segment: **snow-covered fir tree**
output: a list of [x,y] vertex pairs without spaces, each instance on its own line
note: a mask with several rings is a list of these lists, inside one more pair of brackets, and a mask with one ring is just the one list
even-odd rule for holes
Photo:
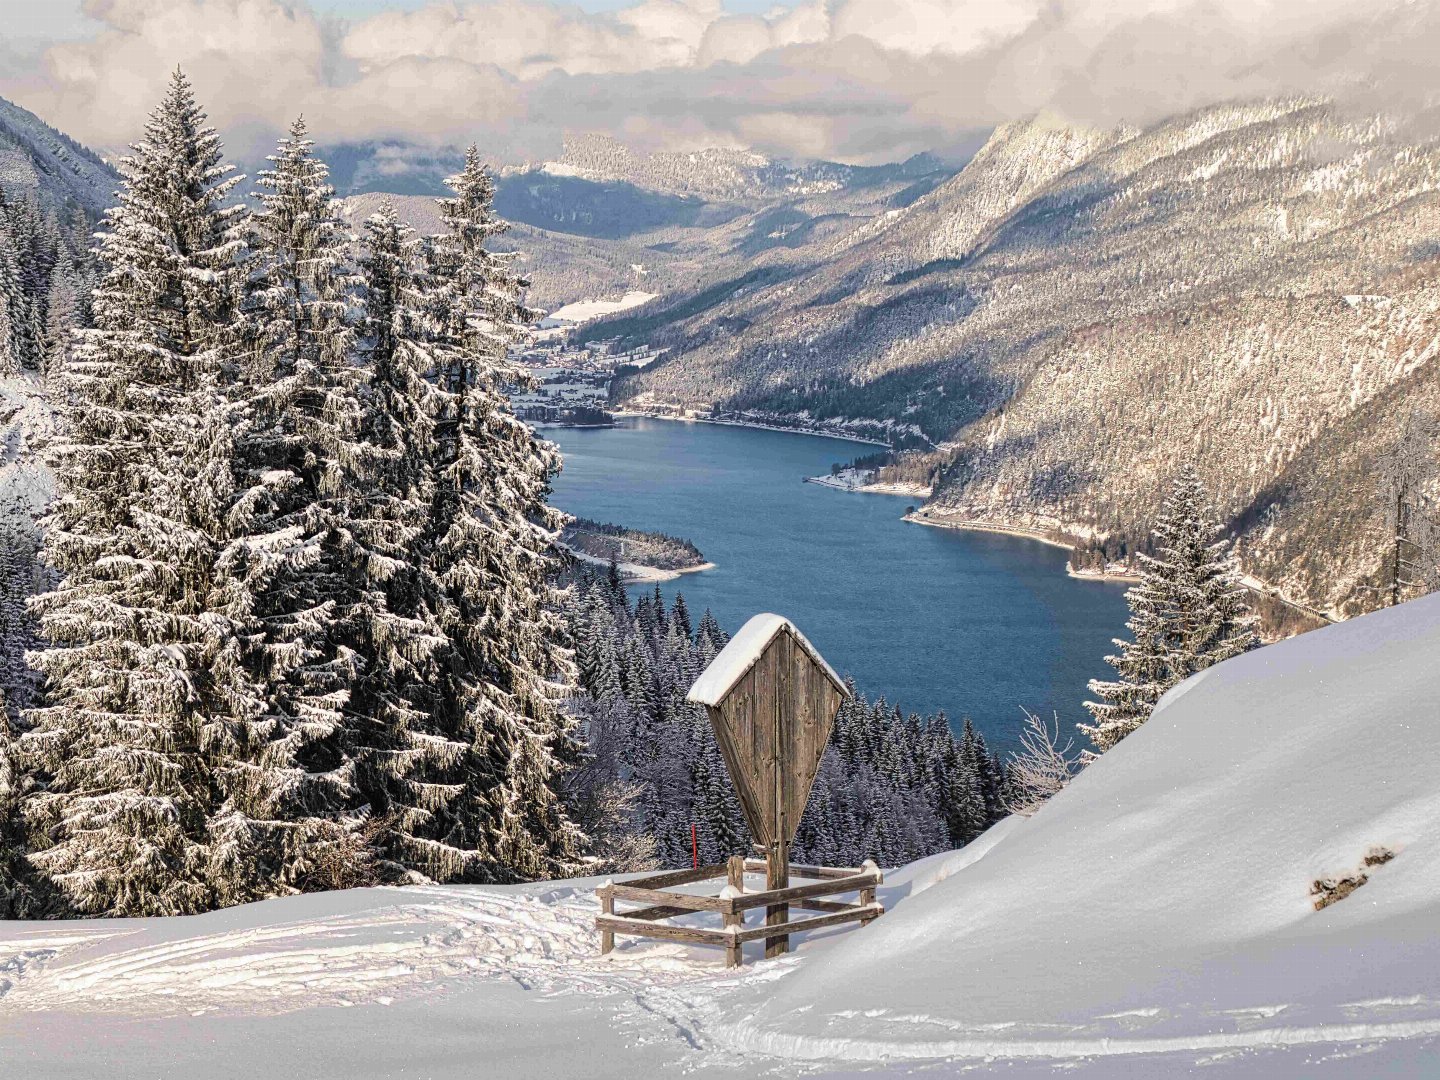
[[18,722],[21,713],[33,705],[38,687],[37,673],[27,663],[26,654],[39,643],[35,618],[28,608],[28,601],[44,580],[38,561],[37,540],[29,529],[12,522],[0,527],[0,693],[3,697],[5,710],[12,722]]
[[90,288],[89,223],[83,210],[74,207],[68,219],[63,219],[60,209],[43,207],[34,194],[15,195],[0,185],[0,310],[0,319],[6,326],[0,337],[0,371],[7,361],[14,371],[44,371],[57,343],[57,332],[67,333],[83,321],[83,294]]
[[23,301],[13,246],[4,231],[0,231],[0,377],[10,376],[20,372],[20,345],[18,337],[18,328],[23,317],[22,309]]
[[231,352],[239,282],[235,209],[225,206],[232,186],[218,142],[179,72],[123,167],[126,182],[117,207],[108,215],[99,251],[105,270],[94,299],[94,321],[55,377],[60,431],[48,453],[60,491],[46,522],[45,559],[61,576],[56,588],[33,601],[48,646],[31,655],[47,681],[46,702],[29,712],[19,751],[34,782],[21,803],[32,864],[49,877],[74,911],[123,915],[173,914],[203,910],[216,902],[210,823],[216,749],[231,741],[230,725],[250,719],[263,704],[239,665],[240,630],[231,583],[218,565],[232,500],[230,431],[220,383]]
[[546,503],[551,475],[559,468],[558,452],[513,416],[505,388],[526,383],[528,375],[508,361],[508,349],[528,316],[519,299],[524,282],[511,270],[509,257],[485,246],[506,228],[493,211],[494,183],[472,146],[462,173],[448,181],[456,195],[439,202],[447,231],[429,246],[425,301],[437,396],[431,456],[431,508],[417,545],[425,560],[424,575],[435,583],[432,614],[444,644],[434,666],[434,701],[424,734],[428,748],[390,802],[396,817],[388,854],[403,865],[438,880],[503,880],[560,874],[573,866],[582,838],[559,798],[562,778],[574,753],[571,726],[558,701],[573,677],[551,579],[556,566],[553,534],[559,519]]
[[49,285],[43,350],[40,371],[47,375],[61,365],[72,342],[73,333],[82,323],[82,288],[79,269],[69,264],[62,264],[56,268]]
[[434,811],[455,797],[459,784],[442,781],[464,765],[467,744],[437,724],[439,670],[452,656],[436,618],[441,593],[423,549],[434,498],[434,420],[441,406],[425,309],[422,247],[388,204],[366,223],[362,257],[360,357],[369,378],[361,429],[369,451],[361,487],[352,510],[351,527],[364,556],[357,563],[364,595],[355,645],[365,661],[353,685],[347,720],[356,746],[357,792],[375,820],[381,855],[416,869],[435,869],[428,847],[410,839],[435,827]]
[[1105,658],[1119,676],[1114,680],[1090,680],[1089,691],[1101,700],[1084,702],[1094,721],[1079,728],[1101,752],[1107,750],[1147,721],[1163,693],[1176,682],[1171,668],[1172,648],[1167,619],[1168,583],[1147,564],[1143,566],[1141,582],[1126,592],[1130,615],[1127,625],[1130,639],[1114,639],[1119,651]]
[[27,608],[27,599],[35,590],[38,571],[34,540],[30,533],[11,525],[0,530],[0,918],[23,918],[45,915],[45,905],[35,892],[42,884],[24,859],[25,841],[20,814],[20,799],[28,779],[18,752],[22,712],[31,704],[36,687],[35,673],[25,662],[25,652],[36,643],[35,623]]
[[234,449],[234,490],[220,566],[241,635],[240,661],[248,679],[263,695],[263,708],[226,723],[213,774],[220,801],[211,827],[217,863],[213,885],[227,904],[303,886],[331,846],[345,842],[344,812],[355,802],[343,711],[359,663],[347,629],[357,606],[354,546],[348,520],[364,454],[359,436],[360,374],[352,359],[348,308],[347,237],[338,219],[325,165],[315,157],[303,121],[296,121],[257,181],[256,210],[245,222],[247,276],[243,317],[237,327],[243,350],[225,384]]
[[1209,517],[1204,489],[1192,466],[1181,471],[1162,507],[1154,533],[1154,555],[1139,554],[1141,581],[1128,591],[1130,640],[1115,639],[1120,651],[1107,659],[1120,677],[1114,681],[1092,680],[1089,690],[1102,700],[1085,702],[1094,722],[1080,727],[1102,753],[1147,721],[1163,693],[1191,675],[1255,646],[1256,639],[1244,589],[1223,528]]

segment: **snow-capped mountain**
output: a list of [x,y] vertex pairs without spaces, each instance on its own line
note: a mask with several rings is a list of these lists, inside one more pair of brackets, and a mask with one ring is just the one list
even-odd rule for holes
[[98,155],[46,124],[32,113],[0,97],[0,190],[21,194],[32,194],[51,206],[73,200],[93,214],[109,206],[118,184],[118,175]]
[[594,333],[627,333],[669,346],[669,360],[638,375],[621,391],[629,398],[826,419],[867,418],[959,445],[926,513],[931,517],[1013,522],[1089,537],[1144,537],[1162,484],[1192,453],[1220,510],[1238,525],[1246,570],[1317,607],[1346,613],[1374,606],[1380,569],[1382,509],[1367,476],[1401,409],[1440,405],[1435,354],[1440,345],[1440,146],[1387,118],[1350,116],[1321,101],[1293,100],[1212,107],[1143,129],[1082,130],[1044,118],[1003,128],[960,174],[924,197],[797,250],[772,250],[755,261],[744,281],[723,267],[693,295],[646,309],[644,319],[618,319]]
[[877,167],[858,167],[829,162],[782,162],[747,149],[706,148],[688,152],[637,152],[612,137],[598,134],[579,134],[566,137],[560,158],[539,165],[539,171],[554,176],[569,176],[595,181],[622,181],[643,189],[722,202],[750,204],[800,196],[822,195],[893,178],[919,178],[949,171],[943,163],[928,155],[919,155],[903,163]]

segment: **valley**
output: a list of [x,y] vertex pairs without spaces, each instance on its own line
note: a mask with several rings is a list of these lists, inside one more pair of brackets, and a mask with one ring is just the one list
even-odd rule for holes
[[60,0],[6,10],[0,66],[0,98],[0,1063],[28,1077],[442,1078],[1003,1076],[1015,1080],[1415,1080],[1440,1063],[1440,130],[1440,0],[924,3],[701,0]]
[[1354,118],[1316,100],[1218,106],[1141,129],[1086,130],[1041,117],[1002,128],[960,173],[920,198],[812,243],[762,254],[743,275],[721,265],[696,289],[588,326],[583,333],[666,348],[665,360],[617,381],[615,402],[648,410],[687,410],[878,433],[900,445],[941,446],[927,518],[986,521],[1076,537],[1112,562],[1141,545],[1163,480],[1192,455],[1222,515],[1236,529],[1244,569],[1295,601],[1336,618],[1375,606],[1385,571],[1383,505],[1365,476],[1392,440],[1399,411],[1434,412],[1440,397],[1436,373],[1440,152],[1380,118]]

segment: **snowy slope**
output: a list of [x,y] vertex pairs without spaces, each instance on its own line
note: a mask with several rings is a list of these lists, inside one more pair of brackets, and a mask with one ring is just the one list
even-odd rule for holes
[[[0,924],[0,1075],[142,1077],[626,1077],[697,1073],[720,1077],[855,1076],[870,1072],[1143,1080],[1200,1073],[1211,1080],[1440,1076],[1440,595],[1292,639],[1210,670],[1173,691],[1150,724],[1102,759],[1032,819],[1009,818],[967,848],[891,872],[880,894],[888,913],[870,927],[818,933],[791,956],[763,962],[754,944],[741,971],[721,969],[717,951],[626,940],[606,959],[595,955],[593,880],[529,886],[377,889],[278,900],[185,919]],[[1349,898],[1316,913],[1307,895],[1313,878],[1353,871],[1378,844],[1398,853]]]
[[[725,1001],[762,999],[812,951],[836,940],[836,930],[797,940],[799,955],[757,964],[761,943],[746,946],[752,964],[738,971],[722,968],[718,951],[628,939],[602,959],[593,925],[597,879],[518,887],[382,888],[288,898],[185,918],[0,924],[0,1077],[12,1063],[29,1066],[28,1077],[294,1077],[390,1077],[633,1078],[700,1066],[717,1075],[755,1077],[755,1059],[716,1048],[700,1029]],[[879,894],[890,906],[925,888],[948,856],[913,864]],[[793,1071],[785,1062],[765,1062],[766,1067]]]
[[24,523],[32,520],[47,507],[54,494],[54,477],[41,456],[41,448],[53,430],[54,413],[43,395],[39,376],[33,373],[22,373],[0,379],[0,519]]
[[[1099,761],[1032,819],[1003,822],[984,857],[783,981],[764,1017],[734,1015],[721,1025],[725,1042],[738,1048],[820,1060],[1099,1055],[1297,1045],[1440,1034],[1440,595],[1262,649],[1203,673],[1171,691],[1150,723]],[[1358,870],[1366,853],[1382,845],[1398,855],[1348,898],[1317,913],[1308,894],[1313,879]]]

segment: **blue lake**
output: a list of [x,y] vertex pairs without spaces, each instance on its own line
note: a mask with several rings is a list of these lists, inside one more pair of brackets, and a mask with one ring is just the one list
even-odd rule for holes
[[945,711],[954,723],[968,714],[991,741],[1012,745],[1024,706],[1047,717],[1057,711],[1066,728],[1085,718],[1086,681],[1112,673],[1104,661],[1127,618],[1122,585],[1072,579],[1065,574],[1066,551],[1010,535],[944,530],[900,520],[915,498],[849,493],[802,482],[873,448],[839,440],[735,427],[638,418],[617,429],[563,429],[544,432],[564,451],[565,467],[555,484],[553,505],[582,516],[691,539],[717,568],[662,584],[666,598],[681,590],[695,618],[708,606],[731,633],[755,612],[774,611],[792,619],[834,666],[873,698],[882,695],[908,712]]

